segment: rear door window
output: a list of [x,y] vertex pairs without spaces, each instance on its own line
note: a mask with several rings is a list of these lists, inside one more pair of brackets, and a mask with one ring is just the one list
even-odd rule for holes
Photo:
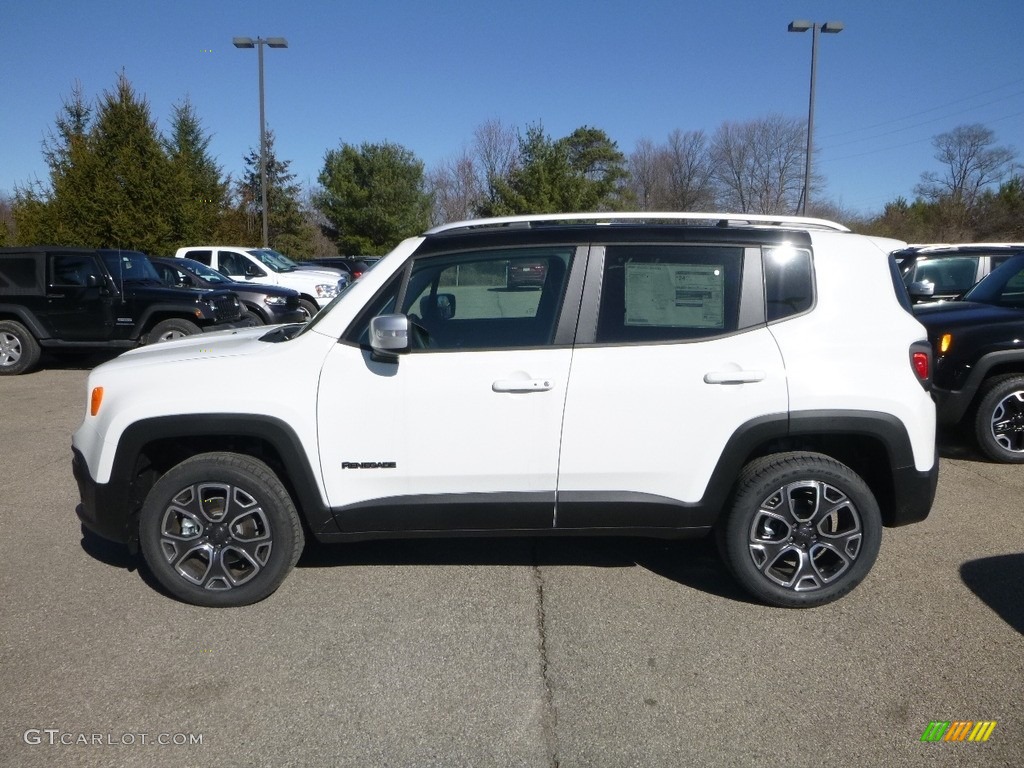
[[740,289],[744,253],[742,247],[651,244],[647,245],[610,245],[606,250],[596,337],[596,343],[618,343],[687,340],[712,337],[735,331],[738,326]]

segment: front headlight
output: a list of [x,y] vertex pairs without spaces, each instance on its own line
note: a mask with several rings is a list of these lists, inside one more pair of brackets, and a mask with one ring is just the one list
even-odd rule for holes
[[318,298],[332,298],[338,295],[338,286],[330,284],[318,284],[315,288]]
[[266,296],[264,299],[264,303],[268,305],[275,306],[282,306],[286,304],[288,300],[284,297],[278,296]]

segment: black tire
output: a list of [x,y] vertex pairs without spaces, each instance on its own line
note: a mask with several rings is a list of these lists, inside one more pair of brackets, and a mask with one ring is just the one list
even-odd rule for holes
[[200,332],[200,327],[190,321],[178,318],[171,318],[157,323],[150,332],[147,337],[147,343],[157,343],[176,339],[195,334]]
[[264,325],[264,322],[261,316],[256,312],[247,308],[243,310],[240,320],[244,323],[246,327],[251,327]]
[[299,298],[299,305],[300,308],[306,316],[303,321],[303,323],[313,318],[319,310],[318,306],[313,302],[305,298]]
[[38,363],[41,352],[38,342],[27,328],[19,322],[13,321],[0,321],[0,375],[17,375],[28,372]]
[[160,584],[180,600],[196,605],[216,607],[244,606],[263,600],[277,589],[298,560],[304,545],[304,536],[295,506],[279,478],[265,463],[246,455],[219,452],[197,455],[170,469],[151,489],[142,508],[139,521],[140,547],[147,565]]
[[773,606],[800,608],[819,606],[840,598],[859,584],[871,569],[881,545],[882,520],[876,500],[865,482],[851,469],[829,457],[817,453],[793,452],[764,457],[748,464],[739,477],[731,509],[717,531],[719,547],[731,572],[742,586],[755,597]]
[[992,460],[1002,463],[1024,463],[1024,376],[1015,374],[992,378],[984,386],[975,416],[974,429],[976,440],[982,452]]

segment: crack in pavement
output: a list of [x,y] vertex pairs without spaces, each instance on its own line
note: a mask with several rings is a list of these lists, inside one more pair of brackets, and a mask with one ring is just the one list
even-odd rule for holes
[[532,575],[536,597],[536,620],[539,639],[538,649],[540,654],[542,683],[544,688],[543,701],[544,709],[541,716],[542,730],[549,766],[553,768],[559,768],[559,758],[557,736],[557,713],[554,703],[553,688],[549,675],[549,665],[546,632],[544,594],[545,582],[538,561],[535,543],[534,548],[534,561],[532,565]]

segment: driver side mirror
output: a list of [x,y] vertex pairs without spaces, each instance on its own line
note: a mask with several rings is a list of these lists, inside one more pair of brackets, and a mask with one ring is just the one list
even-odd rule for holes
[[244,272],[246,278],[253,278],[262,277],[266,275],[266,273],[254,264],[248,261],[245,265]]
[[410,347],[410,322],[407,316],[400,314],[387,314],[373,317],[370,322],[369,332],[371,348],[375,356],[385,360],[396,361],[399,354],[408,352]]
[[909,294],[913,300],[921,300],[930,298],[934,296],[935,288],[934,283],[927,281],[917,281],[911,283],[908,288]]

